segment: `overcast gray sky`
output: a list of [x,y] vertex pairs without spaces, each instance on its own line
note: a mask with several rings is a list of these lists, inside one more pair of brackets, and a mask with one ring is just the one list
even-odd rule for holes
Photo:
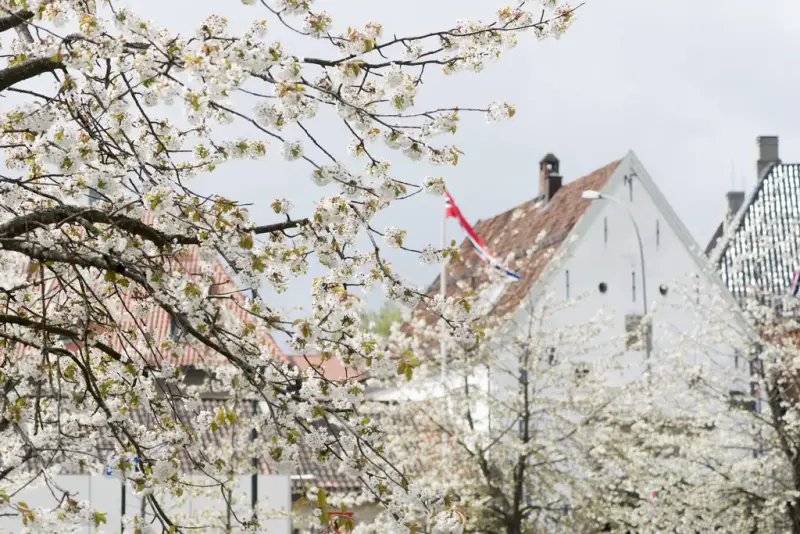
[[[489,125],[481,118],[465,121],[454,141],[466,154],[457,168],[431,168],[409,163],[396,164],[394,176],[419,183],[428,174],[443,175],[463,212],[471,221],[491,216],[537,195],[537,161],[548,151],[560,157],[567,182],[634,150],[697,241],[704,246],[724,211],[724,193],[733,187],[751,189],[755,182],[756,136],[779,134],[783,161],[800,161],[800,125],[797,102],[800,85],[800,41],[797,37],[800,2],[793,0],[587,0],[571,30],[559,40],[526,39],[499,64],[491,65],[480,75],[462,74],[446,79],[433,71],[422,89],[421,103],[482,105],[501,99],[515,104],[519,114],[510,122]],[[486,18],[504,3],[491,0],[320,0],[315,4],[331,13],[340,26],[376,20],[384,24],[387,33],[410,34],[440,28],[462,18]],[[287,164],[274,159],[231,165],[203,180],[202,188],[254,203],[253,213],[258,222],[271,221],[268,206],[275,197],[293,197],[299,217],[322,192],[309,185],[308,168],[298,163]],[[245,8],[232,1],[186,0],[139,0],[131,3],[135,10],[177,30],[191,31],[210,12],[227,15],[234,25],[243,25],[254,17],[266,19],[277,30],[277,22],[260,7]],[[412,245],[419,246],[440,240],[441,199],[419,198],[398,205],[379,219],[378,226],[394,225],[408,228]],[[415,256],[395,256],[395,266],[415,283],[427,284],[435,274],[436,268],[420,266]],[[322,117],[313,125],[342,153],[348,137]],[[283,305],[308,303],[307,285],[278,298]],[[295,53],[312,55],[320,48],[301,48]],[[455,225],[449,226],[450,236],[462,239]]]

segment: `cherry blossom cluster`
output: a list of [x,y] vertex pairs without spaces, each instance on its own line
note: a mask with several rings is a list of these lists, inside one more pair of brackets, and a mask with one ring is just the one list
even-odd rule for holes
[[[384,505],[394,531],[460,532],[465,519],[439,494],[413,481],[384,458],[384,432],[359,417],[365,389],[358,381],[329,379],[312,369],[301,373],[289,363],[276,342],[297,352],[320,354],[362,374],[397,367],[391,353],[362,327],[357,294],[379,289],[391,300],[427,308],[447,324],[442,334],[458,342],[476,339],[464,299],[432,298],[404,280],[381,254],[379,242],[390,241],[429,263],[442,262],[452,251],[425,246],[425,239],[394,228],[382,235],[371,223],[377,213],[421,190],[441,196],[445,178],[401,176],[381,151],[387,146],[399,158],[456,166],[464,154],[454,145],[437,142],[439,136],[454,134],[463,113],[482,113],[493,121],[514,116],[512,105],[471,108],[451,102],[437,109],[421,109],[417,104],[428,65],[449,73],[480,70],[523,34],[558,35],[573,16],[568,6],[549,0],[529,13],[524,5],[495,12],[489,22],[466,22],[427,35],[387,36],[377,21],[358,27],[341,26],[309,0],[249,1],[255,21],[242,32],[234,32],[223,15],[211,15],[190,35],[180,35],[114,0],[0,0],[3,64],[0,68],[0,92],[8,104],[0,114],[0,151],[9,175],[0,175],[0,406],[0,511],[21,517],[29,531],[59,531],[58,525],[104,518],[61,492],[48,477],[54,471],[101,473],[111,461],[146,502],[153,524],[170,533],[206,527],[214,521],[213,513],[174,517],[162,503],[196,493],[195,475],[223,494],[232,484],[223,474],[248,468],[250,456],[260,456],[272,472],[296,472],[301,446],[311,449],[323,465],[358,479]],[[195,192],[195,178],[212,172],[224,177],[228,160],[263,158],[273,152],[296,165],[298,178],[326,188],[308,213],[298,213],[290,199],[273,199],[269,218],[260,226],[240,201]],[[265,295],[298,287],[313,262],[327,268],[308,288],[313,304],[303,313],[277,310]],[[18,499],[16,490],[30,483],[44,484],[63,497],[54,509],[30,509]],[[347,146],[322,146],[315,118],[323,109],[337,119]],[[302,57],[285,48],[278,37],[288,31],[311,38],[319,53]],[[234,513],[238,529],[257,530],[259,515]],[[201,386],[186,383],[187,360],[207,377]],[[144,517],[129,517],[131,529],[143,529]],[[211,394],[228,399],[211,408],[206,401]],[[248,133],[231,139],[230,124]],[[407,376],[415,364],[409,358],[400,374]],[[254,414],[242,409],[242,404],[259,406]],[[245,440],[255,428],[258,439]]]

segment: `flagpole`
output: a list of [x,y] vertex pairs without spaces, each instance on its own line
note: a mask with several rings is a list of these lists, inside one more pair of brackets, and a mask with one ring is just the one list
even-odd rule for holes
[[[440,378],[443,390],[443,400],[447,393],[446,388],[446,331],[444,323],[442,321],[440,336]],[[446,296],[447,281],[446,278],[447,273],[446,270],[447,261],[443,261],[441,265],[440,284],[440,294],[443,300]],[[442,251],[447,247],[446,234],[447,211],[446,207],[442,214],[441,239]],[[443,432],[442,439],[442,455],[446,449],[446,436]]]

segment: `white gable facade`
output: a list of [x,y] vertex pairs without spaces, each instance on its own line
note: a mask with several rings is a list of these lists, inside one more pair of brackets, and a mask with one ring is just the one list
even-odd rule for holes
[[[594,200],[575,225],[551,264],[530,292],[509,328],[509,333],[530,326],[530,306],[548,306],[556,311],[544,314],[543,330],[573,329],[588,324],[602,311],[606,316],[602,331],[586,344],[590,346],[578,358],[588,363],[591,373],[593,363],[612,352],[625,364],[624,370],[607,375],[609,380],[627,381],[639,375],[647,369],[648,356],[643,343],[630,347],[626,344],[628,326],[648,313],[652,327],[649,365],[656,365],[681,342],[681,336],[696,332],[704,310],[715,296],[721,295],[734,304],[701,254],[701,249],[690,235],[635,154],[629,152],[600,191],[601,198]],[[721,377],[730,377],[730,390],[742,390],[745,386],[744,361],[737,362],[731,349],[723,346],[705,347],[684,339],[686,363],[716,369]],[[517,386],[517,377],[508,372],[515,365],[510,360],[490,378],[490,386],[497,391],[510,390]],[[554,351],[569,353],[570,347],[556,347]],[[638,226],[641,242],[640,248],[633,220]]]

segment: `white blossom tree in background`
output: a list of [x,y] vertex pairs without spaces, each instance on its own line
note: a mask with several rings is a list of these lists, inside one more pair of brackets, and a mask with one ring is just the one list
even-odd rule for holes
[[743,375],[739,386],[732,388],[719,371],[709,364],[673,368],[690,387],[689,392],[695,400],[695,408],[686,411],[711,430],[681,444],[686,456],[706,474],[694,483],[705,496],[705,514],[714,513],[730,532],[783,532],[795,534],[800,532],[800,455],[798,368],[800,361],[800,347],[798,336],[798,303],[795,298],[767,294],[758,287],[751,287],[747,298],[734,307],[728,299],[721,299],[704,311],[705,317],[694,332],[689,332],[677,350],[689,351],[724,344],[732,348],[734,362],[728,362],[727,373],[736,368]]
[[[387,36],[376,21],[358,29],[335,22],[309,0],[251,1],[255,23],[241,35],[229,32],[223,15],[210,15],[194,35],[181,36],[115,0],[0,0],[0,28],[5,65],[0,70],[0,147],[7,171],[0,176],[0,379],[2,386],[0,513],[20,515],[28,531],[61,532],[76,522],[104,519],[102,510],[92,510],[52,484],[51,473],[67,464],[101,470],[105,460],[94,451],[106,439],[119,458],[136,455],[142,469],[129,475],[152,511],[153,522],[134,521],[132,529],[171,532],[214,530],[211,524],[190,524],[169,514],[158,496],[189,491],[185,464],[224,494],[231,494],[220,474],[231,467],[201,446],[200,434],[225,430],[240,418],[233,402],[213,413],[203,407],[198,388],[185,386],[172,361],[175,343],[155,344],[142,318],[163,309],[184,334],[183,345],[223,361],[215,372],[232,399],[255,401],[263,408],[254,419],[257,435],[252,452],[281,472],[294,471],[300,443],[344,474],[357,477],[387,508],[386,532],[457,531],[462,520],[434,493],[409,484],[404,473],[384,459],[383,434],[358,416],[364,388],[290,370],[265,340],[270,333],[296,350],[323,352],[351,367],[370,370],[396,365],[361,328],[352,292],[381,287],[391,299],[428,306],[437,314],[447,302],[432,301],[402,280],[383,257],[378,243],[383,234],[370,224],[376,213],[423,190],[440,195],[444,180],[394,175],[379,141],[408,159],[455,165],[460,157],[458,147],[438,143],[435,136],[455,132],[461,113],[485,113],[490,122],[514,116],[513,106],[503,103],[468,110],[451,101],[431,110],[414,106],[425,73],[479,71],[523,35],[542,37],[563,33],[574,13],[556,0],[525,2],[498,11],[488,22],[465,22],[425,35]],[[191,181],[211,171],[224,178],[226,160],[260,157],[273,150],[296,162],[298,175],[327,188],[309,213],[291,214],[291,199],[274,199],[275,223],[257,227],[238,200],[197,194]],[[263,295],[268,290],[286,291],[316,262],[327,269],[309,288],[314,300],[309,313],[291,316],[278,312]],[[53,509],[29,508],[17,495],[26,484],[48,484],[60,504]],[[326,114],[337,119],[348,146],[323,146],[316,135],[315,118]],[[298,58],[270,36],[297,33],[316,43],[318,54]],[[212,290],[214,261],[242,284],[245,293]],[[235,513],[227,529],[258,529],[258,518]],[[450,321],[449,333],[462,340],[470,332],[463,321]],[[130,417],[134,407],[147,411],[158,424],[142,424]],[[224,133],[231,122],[249,130],[249,136],[232,139]],[[447,252],[429,247],[420,252],[423,261],[439,261]],[[402,234],[394,229],[384,236],[394,245]],[[180,260],[196,258],[190,271]],[[320,517],[324,521],[326,502],[322,495]],[[408,519],[409,510],[426,512]]]
[[796,366],[798,351],[794,320],[753,302],[744,309],[718,292],[701,299],[691,276],[689,282],[676,281],[672,291],[679,297],[668,305],[680,307],[696,326],[683,332],[657,331],[662,349],[654,351],[650,363],[615,349],[614,340],[603,335],[603,317],[583,325],[548,329],[547,315],[559,313],[558,306],[544,300],[525,304],[523,313],[500,317],[479,309],[492,283],[465,289],[444,315],[451,320],[471,308],[480,336],[459,342],[448,341],[447,394],[442,395],[438,354],[441,321],[420,319],[394,331],[388,351],[430,356],[414,363],[414,376],[405,386],[398,376],[386,380],[400,395],[369,404],[371,417],[392,429],[387,450],[403,464],[415,484],[422,484],[456,504],[464,513],[466,532],[596,532],[696,534],[710,531],[729,534],[793,532],[798,491],[794,470],[797,460]]
[[[388,449],[413,474],[413,482],[445,495],[464,513],[466,532],[515,534],[541,532],[596,532],[603,526],[588,509],[586,498],[596,493],[587,488],[600,482],[591,478],[590,454],[595,434],[607,427],[605,411],[623,395],[625,388],[618,378],[625,367],[620,340],[601,336],[610,318],[602,311],[588,323],[561,328],[550,326],[550,317],[582,302],[580,297],[564,303],[551,298],[524,301],[518,311],[496,316],[485,306],[498,281],[483,274],[474,288],[463,279],[461,295],[444,314],[452,320],[470,310],[478,333],[469,339],[447,341],[446,390],[441,387],[438,351],[442,330],[429,314],[418,314],[402,328],[396,328],[386,348],[399,354],[428,354],[422,361],[399,364],[401,375],[411,364],[415,366],[412,380],[388,377],[385,386],[396,388],[398,395],[367,403],[371,416],[391,430]],[[375,532],[381,532],[379,518]]]
[[739,304],[718,292],[702,300],[691,283],[678,283],[672,289],[683,298],[676,305],[695,317],[695,328],[674,335],[674,344],[658,356],[647,379],[629,384],[623,396],[605,410],[589,451],[595,465],[598,484],[588,486],[596,520],[607,525],[606,531],[646,533],[667,532],[685,534],[712,532],[744,534],[798,532],[797,500],[800,495],[796,470],[798,460],[797,393],[797,325],[791,301],[766,298],[753,288],[752,297]]

